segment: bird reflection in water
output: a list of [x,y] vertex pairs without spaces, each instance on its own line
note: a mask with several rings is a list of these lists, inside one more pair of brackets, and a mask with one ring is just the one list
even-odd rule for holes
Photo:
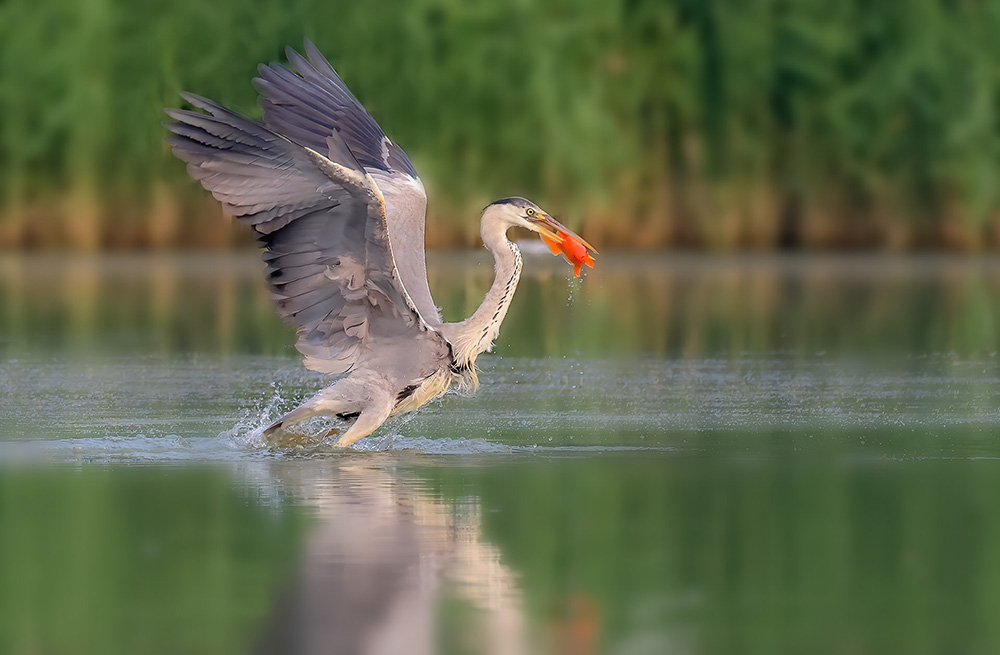
[[268,473],[279,485],[314,508],[317,524],[305,544],[299,569],[279,596],[258,644],[257,653],[344,654],[428,654],[441,652],[442,642],[455,643],[459,650],[501,655],[529,653],[522,596],[515,573],[501,562],[500,549],[483,539],[479,499],[450,502],[425,489],[417,476],[395,469],[395,462],[363,456],[356,460],[292,461],[273,463]]

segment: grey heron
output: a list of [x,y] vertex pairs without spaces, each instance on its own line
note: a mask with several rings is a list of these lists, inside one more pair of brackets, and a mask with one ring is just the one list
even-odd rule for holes
[[260,94],[264,122],[249,120],[206,98],[184,93],[180,95],[198,111],[166,109],[173,153],[187,163],[188,172],[220,201],[225,211],[255,229],[266,265],[265,274],[280,315],[297,328],[296,346],[309,369],[341,377],[265,429],[267,436],[317,415],[336,416],[350,423],[344,430],[333,429],[325,437],[340,433],[336,446],[345,447],[374,432],[389,416],[413,410],[445,394],[452,385],[477,386],[476,357],[492,348],[518,282],[522,266],[519,250],[507,237],[508,228],[519,227],[538,233],[555,253],[562,253],[578,272],[582,263],[593,267],[593,248],[532,202],[517,196],[490,203],[481,214],[481,238],[495,260],[495,278],[481,305],[467,320],[444,323],[430,292],[426,272],[424,241],[426,197],[423,185],[404,151],[387,137],[315,46],[306,40],[304,56],[290,48],[286,51],[291,68],[277,63],[260,65],[253,83]]

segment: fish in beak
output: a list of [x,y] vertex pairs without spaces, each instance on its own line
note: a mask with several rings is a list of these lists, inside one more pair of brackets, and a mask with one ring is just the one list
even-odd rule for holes
[[594,263],[593,255],[599,254],[596,249],[579,236],[546,214],[541,214],[538,218],[531,220],[539,233],[542,241],[546,243],[554,255],[562,254],[566,261],[574,266],[574,276],[579,278],[583,264],[594,269]]

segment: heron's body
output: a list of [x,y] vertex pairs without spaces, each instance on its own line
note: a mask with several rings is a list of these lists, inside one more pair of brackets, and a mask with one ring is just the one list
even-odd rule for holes
[[270,426],[267,434],[316,415],[335,415],[352,422],[336,443],[344,447],[374,431],[391,415],[414,410],[447,392],[455,384],[476,387],[476,356],[492,347],[517,285],[521,269],[521,254],[505,234],[510,227],[525,227],[553,239],[579,239],[526,199],[509,197],[485,208],[480,232],[495,261],[495,279],[480,308],[464,322],[444,323],[433,301],[427,281],[424,251],[425,190],[404,152],[389,140],[311,43],[306,42],[307,59],[289,49],[295,72],[277,64],[262,66],[255,83],[262,95],[264,125],[244,118],[202,97],[183,96],[201,112],[170,110],[173,152],[188,163],[188,171],[221,201],[226,210],[255,229],[264,252],[266,275],[282,316],[297,327],[297,344],[307,368],[342,377]]

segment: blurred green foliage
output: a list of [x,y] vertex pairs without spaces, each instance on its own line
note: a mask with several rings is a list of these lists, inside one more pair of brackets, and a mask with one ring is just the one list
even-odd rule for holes
[[473,241],[478,231],[474,212],[492,198],[515,193],[528,195],[572,218],[591,241],[625,246],[697,245],[710,247],[828,245],[990,245],[998,242],[996,180],[1000,141],[996,107],[1000,82],[1000,4],[917,0],[905,3],[827,2],[820,0],[655,0],[471,3],[454,0],[362,3],[321,0],[220,2],[137,0],[8,0],[0,6],[0,244],[61,242],[84,247],[218,242],[230,237],[204,215],[213,205],[189,183],[163,142],[162,107],[180,105],[177,90],[191,90],[258,116],[251,82],[257,63],[282,59],[285,45],[300,46],[304,35],[314,40],[391,137],[407,149],[430,189],[432,245]]

